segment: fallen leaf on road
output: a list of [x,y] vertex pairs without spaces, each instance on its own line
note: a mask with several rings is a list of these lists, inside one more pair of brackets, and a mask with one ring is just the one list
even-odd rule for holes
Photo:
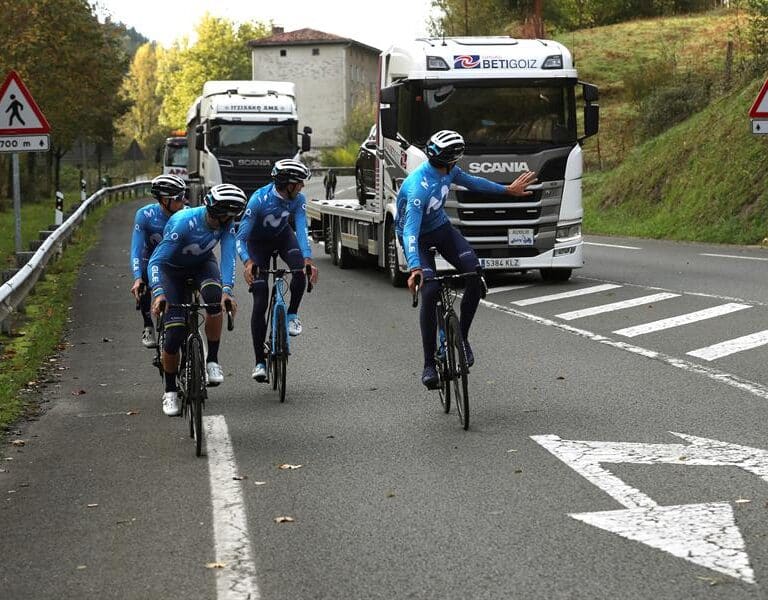
[[684,461],[688,460],[688,457],[686,456],[680,456],[677,460]]
[[107,343],[114,341],[112,339],[107,337],[103,337],[102,342]]
[[738,504],[744,504],[751,503],[751,500],[749,499],[740,498],[740,499],[735,500],[735,503]]
[[509,453],[513,453],[518,451],[515,449],[510,449],[505,452]]
[[94,508],[99,506],[100,505],[96,503],[92,503],[87,505],[87,508]]
[[517,474],[521,474],[523,472],[522,469],[517,469],[513,471],[515,472],[513,473]]
[[303,465],[297,464],[280,464],[279,466],[278,464],[278,469],[283,470],[293,470],[297,469],[302,468]]
[[266,485],[267,482],[265,481],[255,481],[254,484],[255,485],[257,486]]
[[129,410],[126,414],[126,416],[135,416],[141,413],[137,410]]
[[245,480],[248,478],[247,475],[236,475],[238,476],[233,476],[233,480],[240,481]]
[[226,564],[225,563],[217,562],[211,562],[206,564],[206,568],[211,569],[222,569],[226,568]]
[[98,385],[101,387],[106,387],[109,385],[106,383],[99,383]]
[[85,565],[79,565],[75,568],[78,570],[84,570],[88,567]]
[[295,519],[289,516],[279,516],[274,519],[275,524],[276,523],[293,523]]
[[724,582],[725,581],[723,578],[715,577],[697,576],[697,579],[699,579],[703,581],[706,581],[710,586],[714,586]]
[[556,379],[559,380],[565,380],[565,377],[563,376],[557,376]]
[[86,391],[83,389],[79,389],[81,390],[74,390],[72,391],[72,395],[77,396],[86,394]]
[[387,498],[391,498],[396,496],[396,494],[392,491],[388,491],[386,495]]
[[27,443],[23,440],[19,439],[15,439],[10,442],[12,446],[19,447],[23,447]]

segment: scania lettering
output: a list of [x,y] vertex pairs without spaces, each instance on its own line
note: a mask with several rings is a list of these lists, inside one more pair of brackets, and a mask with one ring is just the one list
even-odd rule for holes
[[294,83],[287,82],[258,81],[209,81],[204,84],[202,94],[189,109],[187,116],[187,139],[190,150],[188,165],[192,200],[197,203],[212,186],[222,183],[230,183],[238,186],[249,196],[258,188],[269,182],[272,166],[277,160],[296,157],[302,152],[310,149],[310,128],[306,127],[299,137]]
[[[468,240],[486,269],[513,271],[539,269],[544,280],[568,280],[574,268],[583,266],[582,216],[582,144],[586,138],[597,133],[599,120],[598,91],[594,85],[579,81],[570,51],[558,42],[543,40],[519,40],[507,37],[421,39],[389,48],[380,57],[379,110],[376,131],[375,191],[361,203],[356,200],[311,200],[306,207],[314,237],[323,241],[334,262],[346,268],[354,257],[375,256],[378,265],[387,269],[393,285],[403,285],[407,276],[401,242],[394,233],[396,195],[404,178],[426,159],[424,147],[431,134],[442,129],[454,129],[464,136],[467,151],[458,166],[469,172],[506,185],[527,169],[536,171],[540,182],[530,187],[534,195],[521,198],[471,192],[459,186],[451,186],[445,208],[451,221]],[[577,90],[582,92],[583,124],[577,129]],[[447,270],[450,266],[438,256],[438,268]]]

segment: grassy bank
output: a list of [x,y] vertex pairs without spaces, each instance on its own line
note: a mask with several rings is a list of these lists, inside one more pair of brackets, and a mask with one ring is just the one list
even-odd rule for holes
[[[28,407],[24,396],[21,390],[28,387],[35,388],[39,382],[41,364],[45,366],[49,357],[54,354],[61,342],[68,318],[75,283],[86,254],[100,238],[100,222],[110,206],[101,206],[92,213],[78,231],[74,234],[61,259],[49,266],[44,280],[38,282],[33,293],[27,298],[25,322],[19,327],[18,337],[0,336],[2,351],[0,358],[0,431],[23,414]],[[49,208],[45,213],[45,225],[51,222],[51,212]]]
[[768,139],[751,134],[747,113],[763,81],[758,79],[744,88],[720,99],[692,118],[633,150],[618,167],[608,172],[589,175],[585,180],[585,231],[595,233],[740,244],[757,244],[768,235],[768,174],[764,167],[768,149]]

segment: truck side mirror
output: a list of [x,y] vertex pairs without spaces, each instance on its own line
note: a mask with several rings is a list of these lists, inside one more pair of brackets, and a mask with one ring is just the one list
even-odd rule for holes
[[202,152],[205,148],[204,143],[204,129],[202,125],[198,125],[195,130],[195,149]]
[[380,93],[380,103],[385,104],[396,105],[398,102],[399,90],[399,86],[391,86],[382,89]]
[[598,87],[589,83],[581,82],[583,87],[583,97],[585,102],[588,103],[596,102],[598,99]]
[[305,127],[304,131],[301,135],[301,153],[310,151],[311,147],[311,135],[312,129],[309,127]]
[[587,103],[584,108],[584,126],[585,132],[584,137],[589,137],[598,133],[599,129],[599,105],[595,104]]
[[390,139],[397,139],[397,122],[398,120],[397,109],[394,105],[389,107],[380,109],[381,129],[383,137]]

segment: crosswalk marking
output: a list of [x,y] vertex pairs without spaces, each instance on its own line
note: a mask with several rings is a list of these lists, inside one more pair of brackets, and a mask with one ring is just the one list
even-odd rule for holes
[[644,324],[617,330],[612,333],[628,337],[633,337],[688,324],[720,316],[721,316],[751,307],[749,305],[734,303],[725,304],[702,310]]
[[517,306],[525,306],[558,300],[576,297],[615,289],[622,286],[613,284],[604,284],[556,294],[549,295],[526,299],[510,303]]
[[735,255],[718,254],[708,253],[702,253],[699,255],[709,257],[726,258],[747,260],[768,261],[768,258],[764,257],[743,256]]
[[505,286],[490,288],[487,290],[487,294],[491,294],[528,288],[533,286],[533,284],[526,284],[522,285],[515,285]]
[[742,351],[751,349],[768,344],[768,329],[755,333],[725,341],[706,347],[701,348],[687,353],[689,355],[700,358],[704,360],[711,361]]
[[631,299],[568,312],[555,315],[559,318],[566,320],[572,320],[618,310],[645,305],[680,296],[680,294],[670,293],[659,293]]
[[584,245],[598,246],[603,247],[615,248],[633,250],[642,250],[642,248],[631,246],[612,244],[592,242],[586,242],[585,240]]

